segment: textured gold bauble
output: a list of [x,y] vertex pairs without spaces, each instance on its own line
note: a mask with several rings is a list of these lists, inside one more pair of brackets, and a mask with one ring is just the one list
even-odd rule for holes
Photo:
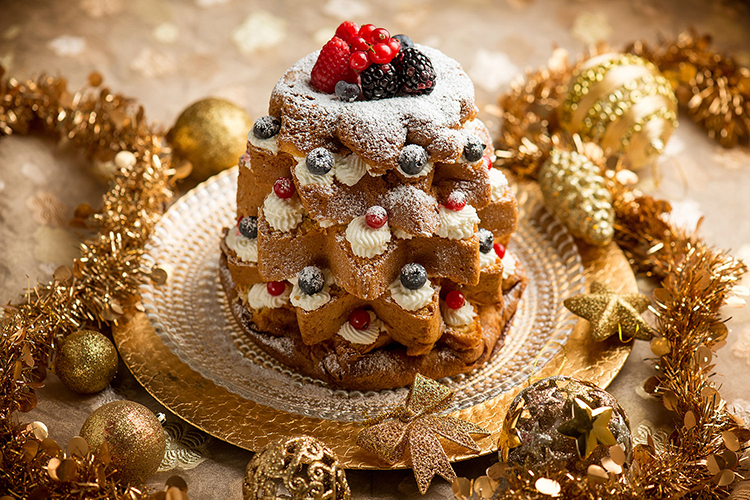
[[610,53],[596,56],[586,61],[573,72],[564,102],[560,109],[560,125],[571,133],[577,133],[585,140],[598,143],[606,153],[624,153],[634,169],[642,168],[652,162],[662,151],[677,124],[677,100],[670,84],[654,65],[642,58],[629,54]]
[[112,466],[117,469],[118,478],[132,484],[141,484],[156,472],[164,457],[166,445],[164,430],[156,416],[147,407],[131,401],[114,401],[102,406],[90,414],[82,426],[80,434],[88,443],[91,449],[98,449],[104,441],[108,443]]
[[618,445],[626,456],[630,456],[632,449],[630,425],[626,414],[613,395],[590,383],[566,376],[556,376],[540,380],[522,390],[511,403],[506,414],[504,428],[513,439],[503,442],[499,451],[501,459],[507,458],[508,463],[530,467],[535,470],[542,470],[553,465],[584,474],[589,465],[602,465],[602,460],[611,455],[610,446]]
[[339,465],[338,459],[333,452],[317,439],[307,436],[296,436],[288,438],[283,438],[270,443],[256,454],[248,465],[243,482],[243,500],[260,500],[280,498],[279,489],[282,485],[290,494],[293,500],[346,500],[352,497],[346,478],[344,469]]
[[65,386],[71,390],[83,394],[91,394],[103,390],[112,380],[117,373],[118,361],[117,351],[111,341],[101,333],[91,330],[81,330],[70,335],[66,338],[57,352],[55,360],[54,370]]
[[614,213],[611,194],[607,188],[599,167],[586,156],[575,151],[553,149],[539,172],[539,185],[546,204],[567,227],[573,235],[593,245],[604,246],[612,241],[614,234]]
[[237,164],[239,158],[246,151],[247,134],[253,125],[251,118],[242,108],[226,100],[214,98],[209,98],[195,102],[183,111],[166,137],[178,158],[189,160],[194,165],[190,178],[200,181]]

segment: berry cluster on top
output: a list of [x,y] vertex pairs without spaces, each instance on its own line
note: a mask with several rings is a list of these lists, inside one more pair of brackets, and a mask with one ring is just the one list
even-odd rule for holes
[[361,27],[350,21],[345,21],[337,29],[334,37],[323,46],[311,73],[311,83],[318,90],[325,93],[335,93],[341,100],[350,102],[361,98],[365,100],[375,100],[402,95],[419,95],[431,93],[435,85],[436,73],[429,58],[415,46],[408,36],[401,34],[392,37],[386,29],[367,24]]

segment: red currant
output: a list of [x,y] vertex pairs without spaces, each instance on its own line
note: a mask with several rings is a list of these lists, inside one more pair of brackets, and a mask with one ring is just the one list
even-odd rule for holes
[[273,186],[274,193],[281,199],[287,199],[291,198],[294,194],[296,189],[294,184],[291,178],[281,177],[276,180]]
[[489,156],[485,155],[481,158],[488,170],[492,168],[492,162]]
[[370,61],[368,56],[366,52],[362,51],[354,51],[350,56],[349,60],[349,64],[351,68],[357,71],[362,71],[370,65]]
[[387,43],[388,45],[391,49],[393,55],[395,56],[399,52],[401,48],[401,44],[399,39],[395,38],[391,38]]
[[365,51],[369,49],[370,45],[365,39],[360,36],[355,36],[349,40],[349,42],[353,51]]
[[362,26],[359,30],[359,36],[363,38],[370,43],[371,39],[371,35],[373,31],[377,29],[375,25],[371,24],[367,24]]
[[376,43],[372,48],[372,53],[370,56],[373,62],[379,64],[385,64],[390,62],[393,58],[393,54],[390,47],[385,43]]
[[286,289],[286,283],[282,281],[271,281],[266,284],[267,289],[268,293],[272,296],[278,296],[282,294]]
[[371,42],[374,44],[384,42],[382,43],[387,43],[390,38],[390,33],[386,29],[382,28],[377,28],[371,32],[370,37]]
[[463,293],[457,290],[453,290],[446,295],[445,301],[446,305],[450,308],[456,310],[462,307],[465,302],[465,298]]
[[362,309],[354,309],[350,314],[348,320],[352,327],[359,330],[364,330],[369,327],[370,319],[370,315],[366,310]]
[[351,38],[357,35],[360,28],[356,23],[349,21],[345,21],[336,29],[335,36],[336,36],[349,43],[351,43]]
[[445,207],[450,210],[455,211],[459,211],[463,209],[466,205],[465,194],[461,191],[453,191],[448,197],[445,203]]
[[493,246],[494,250],[498,256],[502,259],[505,256],[506,250],[505,246],[499,243],[495,243]]
[[365,215],[365,220],[367,225],[373,229],[377,229],[383,227],[386,223],[388,219],[388,216],[386,211],[383,207],[375,205],[368,209]]

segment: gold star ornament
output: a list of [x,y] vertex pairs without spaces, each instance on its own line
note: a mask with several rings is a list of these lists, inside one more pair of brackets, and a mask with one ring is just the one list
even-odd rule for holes
[[501,458],[503,462],[508,462],[509,454],[510,450],[521,445],[522,443],[517,431],[516,426],[523,409],[523,405],[521,405],[506,416],[498,442],[498,446]]
[[599,444],[610,446],[617,444],[616,440],[608,427],[612,414],[613,408],[607,406],[593,409],[584,401],[575,396],[572,407],[572,419],[565,422],[557,428],[557,432],[576,440],[577,450],[580,458],[585,459],[590,455]]
[[399,461],[408,446],[410,452],[413,470],[420,492],[425,494],[435,474],[439,474],[449,482],[456,480],[456,475],[438,438],[440,436],[479,453],[479,447],[469,434],[490,435],[489,431],[475,424],[452,417],[438,414],[447,409],[453,397],[453,391],[446,386],[418,374],[404,404],[392,410],[365,422],[357,438],[357,444],[392,465]]
[[623,294],[615,293],[603,283],[596,281],[592,283],[590,293],[577,295],[564,300],[564,305],[574,314],[590,321],[592,335],[595,340],[602,341],[613,335],[618,335],[624,342],[633,339],[650,340],[653,336],[653,330],[639,314],[648,308],[650,300],[647,296],[639,293]]

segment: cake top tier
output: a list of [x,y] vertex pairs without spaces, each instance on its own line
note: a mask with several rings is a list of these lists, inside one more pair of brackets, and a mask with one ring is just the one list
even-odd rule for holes
[[477,115],[472,82],[459,63],[433,48],[418,45],[414,46],[431,60],[436,76],[434,86],[430,94],[397,96],[379,100],[359,100],[347,102],[336,95],[324,93],[314,88],[311,82],[311,74],[320,52],[311,53],[289,68],[276,85],[271,96],[269,113],[280,119],[281,127],[278,138],[278,148],[295,156],[304,156],[315,148],[324,147],[333,152],[341,153],[349,150],[360,156],[370,167],[370,173],[377,175],[397,167],[400,152],[407,144],[417,144],[425,148],[431,162],[457,162],[461,156],[471,131],[463,129],[463,125]]

